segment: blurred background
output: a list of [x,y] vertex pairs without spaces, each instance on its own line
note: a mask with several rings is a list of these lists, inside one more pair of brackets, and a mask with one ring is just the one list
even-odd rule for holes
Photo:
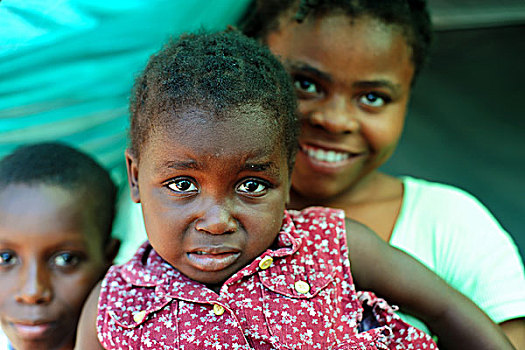
[[[157,51],[169,36],[200,28],[220,29],[229,23],[235,23],[245,10],[248,0],[52,0],[0,0],[0,158],[22,143],[60,140],[76,146],[92,155],[109,169],[122,189],[120,207],[123,214],[116,219],[115,234],[128,241],[143,233],[135,229],[141,225],[129,218],[140,220],[140,213],[130,202],[125,181],[125,167],[123,153],[126,146],[127,110],[129,92],[136,73],[142,69],[151,53]],[[407,174],[455,185],[475,195],[488,207],[515,239],[523,258],[525,250],[525,0],[431,0],[429,3],[436,31],[431,59],[416,83],[404,135],[397,151],[383,169],[394,174]],[[121,254],[130,254],[136,247],[123,245]]]
[[382,169],[393,174],[409,174],[428,179],[455,185],[473,194],[487,206],[518,244],[522,258],[525,257],[525,0],[429,0],[429,4],[436,33],[432,53],[415,86],[412,97],[403,137],[395,154]]

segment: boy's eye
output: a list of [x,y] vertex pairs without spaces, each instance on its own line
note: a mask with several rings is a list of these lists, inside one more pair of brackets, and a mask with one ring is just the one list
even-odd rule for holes
[[80,261],[81,260],[79,256],[75,254],[67,252],[64,252],[57,254],[52,257],[52,264],[59,267],[70,267],[78,265]]
[[302,93],[311,94],[318,94],[321,92],[320,89],[317,84],[310,80],[304,77],[298,76],[296,76],[293,81],[294,86],[297,91]]
[[260,181],[254,180],[248,180],[243,182],[237,187],[237,191],[253,196],[259,196],[265,194],[268,188],[268,185]]
[[199,191],[196,185],[190,179],[184,178],[182,179],[178,179],[174,180],[167,185],[167,187],[173,191],[181,193],[195,192]]
[[18,260],[16,256],[13,252],[9,251],[4,251],[0,252],[0,266],[7,266],[16,264],[17,260]]
[[374,92],[370,92],[362,95],[359,98],[359,103],[360,103],[367,106],[374,107],[382,107],[387,104],[390,100],[388,97]]

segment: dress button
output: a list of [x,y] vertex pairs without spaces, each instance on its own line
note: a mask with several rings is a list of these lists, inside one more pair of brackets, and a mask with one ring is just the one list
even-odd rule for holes
[[297,292],[301,294],[305,294],[309,292],[310,291],[310,287],[308,283],[304,281],[297,281],[296,283],[295,281],[294,287]]
[[265,256],[259,263],[259,268],[263,270],[267,269],[271,266],[273,262],[273,258],[269,256]]
[[214,304],[213,307],[213,311],[215,315],[219,316],[223,314],[225,310],[224,307],[218,304]]
[[146,316],[146,311],[140,311],[133,314],[133,320],[137,323],[139,323],[143,321]]

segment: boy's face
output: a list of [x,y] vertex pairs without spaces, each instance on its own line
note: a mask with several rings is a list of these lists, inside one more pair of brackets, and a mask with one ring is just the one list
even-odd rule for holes
[[400,30],[366,17],[352,19],[343,15],[327,15],[317,19],[310,15],[301,25],[290,19],[283,20],[279,30],[268,35],[267,43],[271,51],[279,56],[291,75],[297,92],[301,122],[300,149],[297,156],[292,178],[293,188],[302,195],[320,200],[340,195],[352,190],[354,185],[385,162],[395,149],[402,131],[414,70],[410,49]]
[[133,201],[141,203],[148,237],[155,250],[168,262],[185,275],[214,289],[272,245],[279,231],[289,190],[289,175],[285,150],[278,134],[264,113],[258,116],[248,116],[234,111],[234,116],[225,121],[217,121],[205,111],[187,111],[175,116],[169,126],[152,134],[141,150],[139,163],[127,152],[128,173]]
[[91,289],[102,276],[108,266],[102,246],[102,236],[94,223],[92,215],[85,208],[87,204],[71,191],[54,186],[13,184],[0,191],[0,320],[3,329],[17,350],[34,349],[71,349],[74,343],[76,328],[82,306]]

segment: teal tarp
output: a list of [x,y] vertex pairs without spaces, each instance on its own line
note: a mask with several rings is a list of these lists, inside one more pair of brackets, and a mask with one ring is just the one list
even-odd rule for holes
[[150,54],[159,49],[170,35],[201,28],[222,29],[227,24],[235,22],[245,8],[247,1],[231,0],[67,0],[2,0],[0,7],[0,158],[22,143],[50,140],[59,140],[75,145],[92,154],[112,171],[119,183],[124,177],[123,151],[126,145],[127,111],[128,96],[135,74],[143,68]]

